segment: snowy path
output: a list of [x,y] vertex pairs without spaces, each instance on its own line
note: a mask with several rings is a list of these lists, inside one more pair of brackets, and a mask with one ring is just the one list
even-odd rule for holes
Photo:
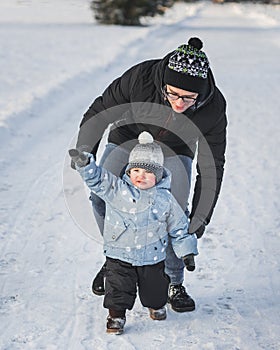
[[[1,52],[0,63],[5,62],[0,89],[1,117],[0,138],[1,142],[0,257],[0,348],[4,350],[29,349],[48,349],[141,350],[145,348],[207,350],[257,349],[274,350],[279,349],[280,339],[278,332],[280,323],[279,242],[280,230],[279,209],[279,155],[277,151],[279,135],[279,70],[278,65],[280,16],[264,7],[233,5],[216,6],[207,2],[181,5],[170,12],[165,24],[159,21],[155,25],[142,28],[105,27],[79,23],[62,25],[55,24],[23,23],[2,21],[0,27],[0,44],[5,50]],[[225,179],[220,200],[206,234],[200,242],[200,252],[195,273],[186,275],[186,286],[198,305],[194,313],[179,314],[169,310],[166,322],[155,322],[149,319],[146,310],[137,302],[134,309],[128,313],[126,332],[122,337],[107,336],[104,331],[106,312],[102,306],[102,299],[92,295],[90,291],[91,280],[103,260],[100,241],[90,239],[73,222],[65,204],[64,195],[72,204],[77,191],[78,181],[71,188],[62,174],[70,176],[63,166],[66,152],[75,134],[81,117],[93,98],[115,77],[133,64],[147,58],[160,57],[193,35],[202,37],[218,83],[228,100],[229,134]],[[77,206],[78,222],[89,222],[88,202],[81,208]]]

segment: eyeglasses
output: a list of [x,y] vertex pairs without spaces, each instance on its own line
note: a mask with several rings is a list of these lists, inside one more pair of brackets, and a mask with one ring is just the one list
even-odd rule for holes
[[166,85],[163,89],[163,92],[166,97],[173,101],[175,101],[181,98],[184,103],[193,104],[196,102],[197,98],[194,98],[187,95],[179,95],[175,93],[167,91]]

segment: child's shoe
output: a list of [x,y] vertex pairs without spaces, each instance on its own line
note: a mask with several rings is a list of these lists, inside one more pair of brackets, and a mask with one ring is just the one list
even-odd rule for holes
[[166,311],[166,309],[164,305],[163,307],[159,309],[155,309],[149,308],[150,316],[153,320],[165,320],[167,316]]
[[110,334],[114,334],[118,335],[123,333],[123,329],[126,321],[126,317],[111,317],[110,314],[107,318],[107,330],[106,332]]

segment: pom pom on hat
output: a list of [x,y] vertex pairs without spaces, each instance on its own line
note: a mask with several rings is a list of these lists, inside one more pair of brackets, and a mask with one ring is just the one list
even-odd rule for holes
[[192,37],[194,38],[190,38],[188,42],[188,45],[192,46],[197,49],[200,50],[202,49],[203,45],[202,41],[198,38],[196,37]]
[[144,130],[138,137],[139,144],[134,147],[130,153],[129,158],[129,163],[126,172],[128,173],[130,169],[135,168],[142,168],[155,174],[157,183],[161,180],[163,173],[164,156],[160,145],[155,142],[152,135]]
[[153,142],[154,140],[152,135],[149,133],[145,131],[140,134],[139,133],[138,140],[140,144],[154,143]]
[[206,54],[202,51],[203,43],[199,38],[194,37],[189,39],[188,44],[181,45],[173,52],[169,58],[168,64],[165,69],[163,81],[166,84],[188,91],[196,92],[202,94],[207,90],[208,81],[207,81],[209,66],[209,62]]

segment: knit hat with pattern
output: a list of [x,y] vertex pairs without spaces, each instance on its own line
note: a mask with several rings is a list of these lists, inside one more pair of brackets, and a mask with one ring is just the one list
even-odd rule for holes
[[168,84],[181,89],[198,93],[203,93],[207,88],[207,78],[209,67],[209,62],[207,57],[205,53],[201,49],[203,45],[202,41],[198,38],[192,38],[188,41],[188,45],[184,44],[178,47],[170,56],[168,64],[165,69],[164,76],[164,84]]
[[162,150],[159,144],[155,143],[152,135],[144,130],[138,137],[139,144],[134,147],[130,153],[129,158],[129,163],[126,172],[133,168],[141,168],[146,170],[155,174],[156,178],[156,182],[158,182],[162,179],[163,171],[164,158]]

